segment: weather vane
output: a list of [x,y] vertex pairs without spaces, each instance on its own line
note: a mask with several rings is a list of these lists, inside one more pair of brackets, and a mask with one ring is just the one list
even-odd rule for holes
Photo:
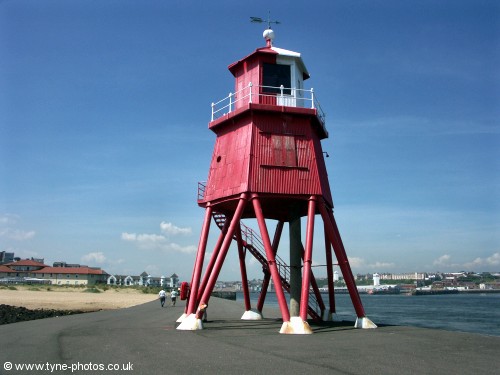
[[270,18],[270,12],[269,10],[267,21],[259,17],[250,17],[251,22],[254,23],[265,23],[265,21],[268,25],[268,28],[271,29],[271,24],[280,24],[280,22],[276,20],[272,21]]

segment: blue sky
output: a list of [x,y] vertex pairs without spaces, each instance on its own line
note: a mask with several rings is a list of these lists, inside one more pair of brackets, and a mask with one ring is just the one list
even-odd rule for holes
[[[3,0],[0,5],[0,250],[15,252],[17,257],[44,257],[46,262],[63,261],[99,266],[111,273],[138,274],[145,270],[155,275],[178,273],[182,280],[190,280],[204,211],[196,205],[197,182],[206,180],[215,137],[207,128],[211,103],[233,91],[233,78],[226,66],[265,45],[262,35],[264,25],[249,23],[249,16],[270,17],[282,21],[275,28],[275,46],[300,52],[311,75],[306,87],[313,87],[326,114],[330,138],[323,142],[338,223],[354,273],[470,270],[475,271],[500,271],[500,68],[500,4],[495,1],[304,1],[282,6],[280,2],[256,1],[244,5],[233,1],[107,0]],[[232,248],[219,278],[227,280],[239,278],[238,264]],[[324,264],[323,239],[316,236],[313,258],[316,265]],[[248,260],[249,278],[261,278],[261,266]],[[287,259],[286,238],[278,255]],[[314,268],[319,277],[327,274],[322,266]],[[218,231],[213,227],[208,252]]]

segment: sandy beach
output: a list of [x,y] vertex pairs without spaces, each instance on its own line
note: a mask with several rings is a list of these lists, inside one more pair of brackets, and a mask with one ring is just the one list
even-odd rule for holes
[[144,294],[141,290],[128,288],[111,288],[105,291],[98,293],[93,293],[85,292],[85,288],[65,288],[51,287],[49,291],[46,286],[38,287],[15,286],[17,290],[13,290],[6,288],[0,288],[0,304],[3,304],[31,309],[79,310],[87,311],[106,310],[110,310],[124,308],[142,304],[157,299],[157,294]]

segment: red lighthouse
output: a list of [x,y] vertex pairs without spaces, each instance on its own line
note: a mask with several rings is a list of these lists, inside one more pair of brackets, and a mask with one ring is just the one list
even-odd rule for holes
[[[235,92],[212,106],[212,115],[209,127],[217,136],[206,184],[199,185],[198,204],[206,210],[190,287],[189,299],[178,329],[190,330],[203,328],[202,317],[231,244],[235,240],[238,250],[246,311],[242,319],[262,319],[262,309],[270,280],[274,284],[283,322],[280,333],[312,333],[307,321],[307,316],[319,320],[335,312],[333,273],[332,247],[348,288],[358,318],[355,326],[366,328],[376,326],[366,317],[333,214],[333,203],[320,140],[328,137],[323,113],[312,91],[304,89],[304,82],[310,76],[299,53],[272,46],[274,32],[269,29],[264,32],[266,45],[228,67],[235,78]],[[329,306],[327,312],[311,268],[315,219],[318,214],[323,222],[329,293]],[[248,253],[262,263],[264,275],[261,295],[255,310],[251,308],[248,290],[245,261]],[[207,266],[203,272],[208,235],[212,218],[221,231]],[[289,223],[290,265],[285,264],[277,254],[284,224]],[[248,228],[241,221],[246,218],[257,219],[259,233]],[[301,239],[301,217],[306,217],[306,236],[304,246]],[[272,222],[276,223],[272,241],[267,227]],[[290,307],[286,302],[285,292],[290,292]]]

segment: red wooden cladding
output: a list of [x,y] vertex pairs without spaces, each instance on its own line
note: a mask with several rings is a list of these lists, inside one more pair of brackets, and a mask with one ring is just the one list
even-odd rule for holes
[[227,198],[247,192],[293,195],[321,195],[331,204],[331,194],[319,139],[312,124],[314,115],[292,116],[281,112],[277,106],[278,110],[259,111],[250,109],[236,120],[231,119],[221,123],[214,130],[217,135],[216,143],[209,173],[204,202]]
[[[320,142],[327,135],[317,116],[315,110],[300,108],[290,108],[278,105],[275,94],[262,95],[263,67],[267,64],[276,64],[277,53],[269,48],[261,48],[228,67],[235,78],[236,97],[234,97],[234,111],[210,123],[209,127],[217,136],[204,197],[200,204],[238,199],[239,194],[247,192],[273,194],[280,196],[302,196],[321,195],[330,204],[332,200]],[[249,92],[249,83],[252,83],[252,104],[249,104],[249,97],[243,99]]]

